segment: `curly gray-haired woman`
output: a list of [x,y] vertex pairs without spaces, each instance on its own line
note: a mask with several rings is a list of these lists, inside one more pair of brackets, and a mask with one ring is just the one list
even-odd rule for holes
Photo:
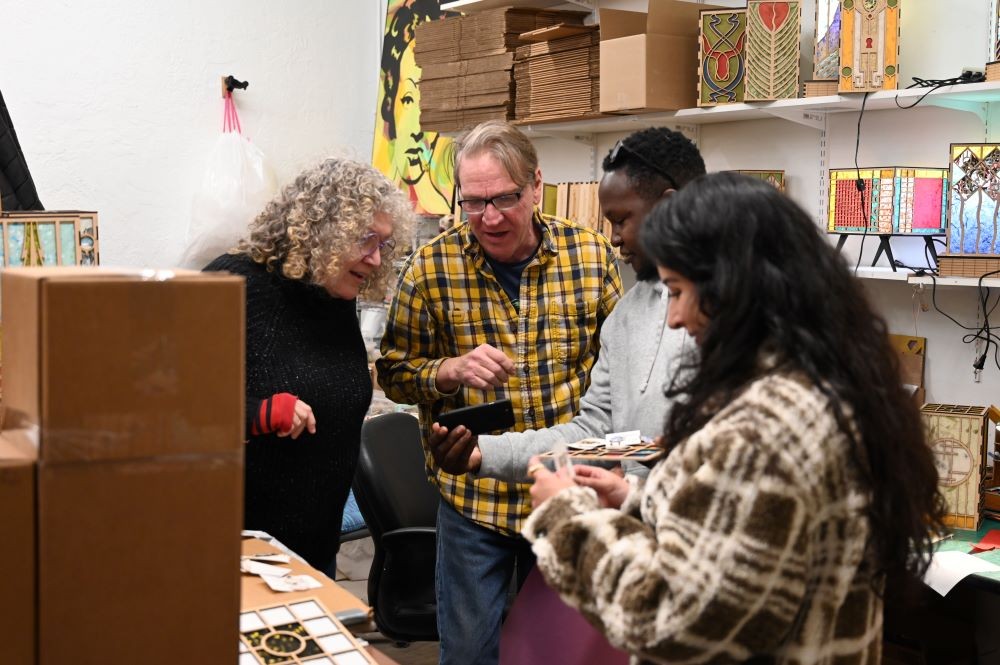
[[356,464],[362,423],[373,393],[366,353],[356,314],[356,297],[381,299],[391,278],[397,239],[407,237],[414,217],[404,194],[372,166],[345,159],[328,159],[296,176],[251,223],[248,235],[235,249],[211,262],[204,270],[230,272],[246,277],[246,444],[245,528],[268,531],[315,567],[325,569],[337,554],[342,513]]

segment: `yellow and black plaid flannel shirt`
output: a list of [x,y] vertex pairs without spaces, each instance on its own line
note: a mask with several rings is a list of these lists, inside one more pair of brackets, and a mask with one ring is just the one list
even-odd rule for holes
[[[387,396],[395,401],[419,405],[425,444],[430,425],[442,411],[507,398],[513,402],[517,430],[544,428],[570,420],[576,412],[599,348],[599,329],[622,294],[621,277],[611,244],[597,232],[536,212],[533,221],[541,230],[542,239],[538,252],[522,273],[517,310],[495,277],[467,223],[456,226],[417,250],[404,267],[381,345],[382,357],[377,361],[378,379]],[[529,485],[447,473],[437,468],[424,446],[428,474],[455,509],[470,520],[507,535],[517,534],[530,511]],[[517,370],[501,388],[487,391],[462,387],[456,394],[441,394],[435,385],[438,368],[445,359],[466,354],[485,342],[497,348],[513,360]]]

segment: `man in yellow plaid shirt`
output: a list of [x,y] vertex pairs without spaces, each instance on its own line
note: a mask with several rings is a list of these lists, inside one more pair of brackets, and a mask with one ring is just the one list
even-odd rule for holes
[[[535,212],[543,191],[535,148],[524,134],[507,123],[493,121],[481,124],[456,141],[455,173],[462,208],[468,219],[417,250],[405,266],[389,315],[377,366],[380,385],[392,400],[419,405],[425,444],[430,427],[442,411],[507,398],[513,402],[517,430],[542,428],[568,421],[576,413],[598,351],[599,329],[622,293],[621,279],[610,242],[596,232]],[[444,473],[427,451],[427,473],[443,495],[438,514],[437,599],[442,665],[488,664],[498,662],[500,618],[516,560],[519,585],[534,562],[529,546],[518,533],[530,509],[529,485]]]

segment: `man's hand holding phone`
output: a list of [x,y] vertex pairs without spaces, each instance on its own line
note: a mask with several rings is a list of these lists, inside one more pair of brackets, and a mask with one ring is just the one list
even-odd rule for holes
[[457,475],[479,471],[482,459],[482,455],[477,443],[477,439],[464,425],[459,425],[451,430],[435,422],[431,428],[428,444],[436,464],[443,470],[450,474]]

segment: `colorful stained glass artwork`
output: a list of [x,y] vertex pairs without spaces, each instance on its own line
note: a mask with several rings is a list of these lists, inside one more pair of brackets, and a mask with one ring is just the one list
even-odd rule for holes
[[308,599],[286,605],[282,604],[244,611],[240,616],[239,665],[303,664],[316,665],[323,663],[329,665],[366,665],[375,663],[363,650],[346,629],[316,599]]
[[839,92],[859,92],[898,88],[899,13],[901,0],[841,0],[841,28]]
[[998,234],[998,202],[1000,198],[1000,144],[950,144],[950,180],[951,184],[948,213],[947,254],[978,255],[1000,255],[1000,238]]
[[746,10],[714,10],[700,12],[699,82],[699,93],[698,106],[712,106],[725,103],[742,102],[744,98],[746,68],[745,64]]
[[[948,169],[930,168],[887,167],[870,169],[830,169],[828,232],[843,234],[942,235],[946,232]],[[858,190],[856,182],[859,177],[865,183],[863,192]]]
[[815,33],[815,43],[813,63],[813,80],[837,80],[840,61],[841,17],[841,0],[816,0]]
[[799,65],[801,6],[797,0],[787,1],[749,0],[746,12],[746,77],[744,101],[766,101],[779,99],[796,98],[799,92]]
[[65,211],[0,212],[0,223],[2,227],[3,241],[0,245],[0,266],[13,266],[98,265],[99,259],[97,214],[92,212]]

